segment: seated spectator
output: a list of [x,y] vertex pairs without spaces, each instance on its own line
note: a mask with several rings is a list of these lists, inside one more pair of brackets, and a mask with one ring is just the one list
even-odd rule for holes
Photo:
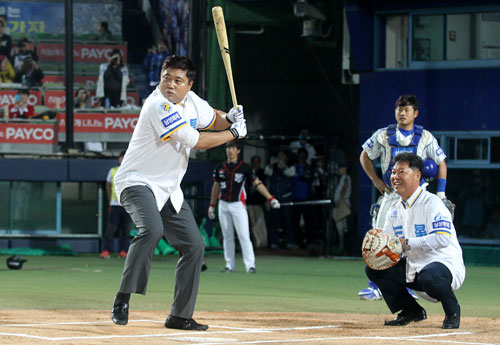
[[5,28],[5,24],[1,21],[0,22],[0,55],[8,56],[9,60],[10,60],[12,56],[11,54],[12,46],[12,40],[10,36],[4,32]]
[[114,41],[113,36],[111,31],[109,30],[109,26],[107,22],[103,21],[98,24],[97,29],[98,35],[94,36],[91,37],[91,39],[102,41]]
[[34,107],[28,103],[29,95],[30,95],[29,90],[20,90],[16,97],[16,103],[9,105],[9,118],[14,119],[28,119],[34,116]]
[[90,94],[87,90],[83,88],[79,88],[76,93],[76,96],[74,100],[74,108],[77,109],[84,109],[91,108],[90,98]]
[[38,61],[38,57],[35,52],[29,49],[28,41],[24,40],[20,40],[17,45],[17,50],[14,55],[13,60],[14,70],[15,68],[16,72],[20,70],[23,62],[26,58],[31,57],[35,62]]
[[10,35],[10,28],[8,27],[7,22],[8,20],[6,15],[5,14],[1,14],[3,15],[0,15],[0,22],[4,24],[3,34]]
[[27,57],[23,62],[20,69],[16,74],[15,79],[14,77],[14,82],[21,83],[26,86],[30,87],[37,86],[41,86],[44,75],[43,71],[39,68],[36,63],[31,57]]
[[113,49],[108,63],[104,63],[100,65],[100,68],[96,91],[96,96],[101,99],[101,105],[108,108],[107,99],[110,107],[120,107],[126,103],[126,96],[127,86],[129,82],[129,73],[127,68],[123,61],[120,49]]
[[159,84],[160,80],[161,69],[164,61],[170,55],[167,49],[167,47],[164,41],[160,40],[157,46],[157,50],[156,54],[154,54],[152,58],[150,67],[149,74],[150,87],[155,87]]
[[15,75],[14,69],[12,65],[6,56],[0,55],[0,83],[9,83],[13,82]]

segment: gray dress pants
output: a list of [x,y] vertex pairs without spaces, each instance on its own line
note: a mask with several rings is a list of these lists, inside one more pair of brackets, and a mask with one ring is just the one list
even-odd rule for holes
[[175,274],[175,285],[174,298],[171,310],[172,315],[184,318],[191,318],[193,314],[197,296],[201,270],[204,254],[204,243],[189,205],[184,201],[181,210],[177,214],[169,199],[159,213],[154,195],[148,187],[137,185],[125,189],[121,194],[121,204],[130,215],[139,232],[132,240],[127,254],[119,292],[146,294],[148,279],[154,250],[163,235],[172,247],[176,249],[179,253]]

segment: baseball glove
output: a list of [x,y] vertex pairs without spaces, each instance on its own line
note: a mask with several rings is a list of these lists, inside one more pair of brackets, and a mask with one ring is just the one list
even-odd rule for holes
[[456,205],[448,199],[444,198],[445,199],[441,199],[445,206],[447,207],[451,214],[452,218],[453,221],[454,217],[454,216]]
[[402,244],[397,236],[387,234],[379,229],[370,229],[365,235],[362,245],[362,255],[368,267],[374,270],[385,270],[397,264],[401,257],[402,251]]

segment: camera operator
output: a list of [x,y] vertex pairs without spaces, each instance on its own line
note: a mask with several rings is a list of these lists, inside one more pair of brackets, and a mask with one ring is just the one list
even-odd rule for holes
[[123,61],[120,49],[113,49],[110,55],[109,62],[100,65],[100,70],[97,85],[96,96],[101,99],[101,105],[107,108],[110,107],[120,107],[125,104],[127,87],[129,80],[129,73],[127,68]]

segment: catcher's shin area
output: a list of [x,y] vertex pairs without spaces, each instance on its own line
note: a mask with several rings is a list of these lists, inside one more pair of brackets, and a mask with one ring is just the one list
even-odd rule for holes
[[376,270],[384,270],[397,264],[401,258],[402,250],[402,245],[399,239],[396,235],[390,235],[379,229],[370,229],[365,235],[362,245],[362,255],[369,268]]

